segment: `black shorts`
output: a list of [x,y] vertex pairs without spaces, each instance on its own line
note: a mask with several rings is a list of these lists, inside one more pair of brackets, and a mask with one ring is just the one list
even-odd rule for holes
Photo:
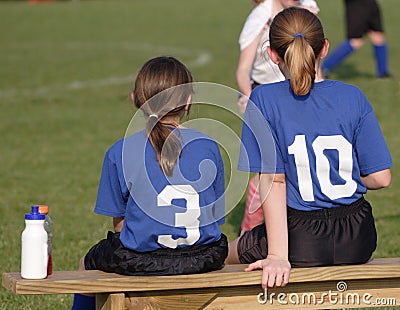
[[251,82],[251,87],[253,91],[257,86],[261,85],[261,84],[253,80]]
[[383,28],[382,23],[380,9],[376,1],[377,0],[346,0],[346,14],[347,36],[348,39],[355,38],[361,38],[369,31],[376,31],[383,32]]
[[[362,197],[352,205],[314,211],[300,211],[288,207],[289,255],[289,261],[293,267],[306,267],[365,263],[370,259],[376,247],[377,235],[371,205]],[[268,250],[265,224],[261,224],[242,235],[237,244],[239,259],[241,263],[250,263],[267,257]]]
[[86,270],[101,270],[107,272],[112,272],[125,275],[171,275],[201,273],[220,269],[224,266],[224,262],[228,252],[228,246],[226,236],[222,234],[220,240],[209,244],[189,246],[175,249],[164,248],[149,252],[137,252],[123,246],[119,237],[120,234],[109,231],[107,237],[92,247],[86,255],[84,261]]

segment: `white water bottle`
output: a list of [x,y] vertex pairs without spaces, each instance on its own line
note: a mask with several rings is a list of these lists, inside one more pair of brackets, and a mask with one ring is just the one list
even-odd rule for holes
[[44,228],[45,215],[38,212],[39,206],[32,206],[32,212],[25,215],[25,222],[26,226],[22,234],[21,268],[21,277],[28,279],[41,279],[46,278],[47,274],[48,254],[48,250],[47,246],[48,236]]

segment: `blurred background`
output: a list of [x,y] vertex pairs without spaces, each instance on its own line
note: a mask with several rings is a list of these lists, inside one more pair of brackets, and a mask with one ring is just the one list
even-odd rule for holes
[[[147,59],[160,55],[175,56],[187,65],[198,82],[213,82],[236,88],[235,73],[239,54],[238,37],[244,22],[252,7],[250,0],[107,0],[84,0],[80,1],[0,1],[0,237],[0,272],[20,271],[20,251],[21,233],[24,228],[24,216],[33,204],[47,204],[54,223],[53,256],[53,270],[76,270],[80,257],[111,228],[111,219],[93,213],[101,167],[105,151],[113,142],[122,137],[135,111],[130,101],[130,93],[136,72]],[[380,0],[389,51],[389,65],[392,78],[376,79],[372,47],[366,38],[366,44],[332,73],[330,78],[354,84],[362,89],[374,107],[394,160],[392,186],[388,189],[368,193],[367,198],[372,202],[378,230],[378,247],[375,257],[389,257],[400,256],[399,150],[400,82],[400,44],[398,32],[400,28],[398,0]],[[32,296],[15,296],[1,287],[0,292],[0,309],[69,309],[72,302],[72,295]],[[319,0],[318,4],[321,10],[319,15],[333,48],[345,38],[343,1]],[[231,241],[236,237],[243,214],[244,203],[244,198],[228,216],[223,229]],[[240,129],[240,119],[236,118],[234,125]],[[212,115],[210,111],[197,111],[201,113]],[[236,109],[236,102],[232,102],[232,109]]]

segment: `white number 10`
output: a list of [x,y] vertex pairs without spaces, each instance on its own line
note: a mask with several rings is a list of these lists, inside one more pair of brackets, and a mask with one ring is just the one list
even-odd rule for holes
[[[322,193],[332,200],[351,196],[356,190],[357,186],[356,182],[352,179],[353,160],[352,153],[352,145],[341,135],[333,136],[318,136],[312,144],[312,146],[316,159],[316,172]],[[305,135],[297,135],[292,145],[288,146],[288,152],[294,156],[298,178],[299,190],[304,201],[314,201],[314,195],[310,167],[310,163],[306,144]],[[330,166],[329,161],[323,152],[328,149],[337,150],[339,157],[339,175],[346,183],[333,185],[330,180]]]

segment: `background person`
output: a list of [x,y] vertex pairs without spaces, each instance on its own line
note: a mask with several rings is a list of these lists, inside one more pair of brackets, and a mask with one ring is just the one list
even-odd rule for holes
[[[247,18],[242,30],[239,38],[240,54],[236,75],[237,84],[239,90],[242,95],[238,101],[239,112],[244,113],[247,103],[248,98],[253,88],[261,84],[274,83],[285,79],[279,68],[268,56],[266,50],[268,45],[269,25],[276,14],[285,8],[292,6],[297,6],[306,8],[316,14],[320,11],[315,0],[254,0],[253,3],[255,7]],[[253,177],[249,183],[244,216],[240,228],[241,232],[249,230],[262,223],[264,219],[258,191],[258,177]]]
[[364,45],[364,36],[368,35],[372,43],[376,65],[376,73],[377,77],[382,78],[389,77],[388,62],[388,47],[382,23],[381,11],[376,0],[345,0],[345,9],[347,33],[347,39],[340,44],[326,59],[322,65],[322,70],[325,77],[329,76],[330,72],[347,58]]
[[[373,190],[389,186],[391,179],[390,169],[392,160],[371,105],[360,89],[355,86],[332,80],[324,80],[319,74],[321,61],[328,54],[329,43],[326,39],[320,20],[308,10],[297,8],[288,8],[277,14],[271,25],[269,55],[287,77],[285,81],[259,86],[252,93],[246,111],[242,134],[242,142],[246,151],[241,152],[238,168],[260,174],[260,192],[266,222],[247,232],[230,244],[228,257],[225,263],[250,263],[246,270],[263,269],[262,282],[263,287],[287,285],[291,267],[304,267],[364,263],[369,260],[376,247],[376,232],[371,205],[362,197],[369,189]],[[276,155],[276,163],[260,151],[263,141],[256,139],[270,128],[272,137]],[[260,117],[264,118],[267,124],[260,129]]]

